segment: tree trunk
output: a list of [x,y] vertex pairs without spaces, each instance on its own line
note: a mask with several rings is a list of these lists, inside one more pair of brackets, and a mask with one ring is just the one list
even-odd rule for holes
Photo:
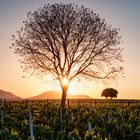
[[62,86],[61,89],[62,87],[62,92],[61,105],[62,108],[65,108],[66,99],[68,86]]

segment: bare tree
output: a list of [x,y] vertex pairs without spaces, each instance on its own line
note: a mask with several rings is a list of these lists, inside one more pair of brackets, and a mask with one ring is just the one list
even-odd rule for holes
[[18,32],[17,30],[17,35],[13,37],[14,41],[12,45],[15,51],[22,59],[20,60],[25,70],[33,70],[32,72],[37,75],[41,73],[45,75],[48,73],[52,75],[55,79],[59,81],[62,91],[62,99],[61,104],[64,108],[67,94],[68,87],[70,82],[75,78],[100,79],[113,79],[118,76],[122,69],[122,67],[120,67],[118,62],[122,60],[121,57],[121,53],[122,49],[118,47],[121,38],[117,28],[113,28],[105,22],[105,19],[101,19],[98,14],[95,13],[91,10],[83,6],[79,7],[73,4],[61,4],[44,5],[44,7],[28,13],[27,20],[23,21],[24,25]]

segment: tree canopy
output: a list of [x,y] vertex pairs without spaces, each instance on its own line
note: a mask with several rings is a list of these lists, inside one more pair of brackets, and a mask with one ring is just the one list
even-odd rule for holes
[[[14,41],[12,45],[17,55],[21,56],[20,63],[21,61],[24,70],[27,71],[29,70],[31,73],[36,75],[41,74],[45,75],[50,74],[57,80],[58,80],[62,89],[62,99],[64,100],[63,105],[65,101],[69,84],[74,78],[99,79],[103,79],[114,80],[122,70],[122,68],[118,62],[122,61],[121,54],[122,50],[119,46],[121,37],[117,28],[113,28],[112,26],[107,24],[104,19],[100,18],[94,11],[83,6],[80,7],[76,5],[72,4],[61,4],[46,4],[41,8],[34,11],[28,13],[27,20],[23,21],[24,25],[18,32],[17,30],[17,36],[13,35],[13,39]],[[67,79],[67,84],[63,84],[64,79]]]
[[103,96],[107,98],[110,97],[112,99],[113,98],[117,98],[118,91],[115,89],[111,88],[107,88],[103,90],[101,96]]

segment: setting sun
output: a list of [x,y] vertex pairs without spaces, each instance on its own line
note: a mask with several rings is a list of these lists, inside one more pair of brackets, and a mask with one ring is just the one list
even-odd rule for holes
[[63,85],[67,85],[69,82],[69,80],[65,77],[62,81]]

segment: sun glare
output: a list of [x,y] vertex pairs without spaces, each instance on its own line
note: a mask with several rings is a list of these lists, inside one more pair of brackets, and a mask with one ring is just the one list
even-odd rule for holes
[[[83,84],[86,82],[78,82],[80,81],[73,79],[75,80],[73,80],[69,83],[69,82],[69,81],[66,77],[62,80],[62,84],[65,85],[69,84],[68,89],[68,90],[67,94],[70,95],[74,95],[82,93],[85,89],[85,85]],[[47,75],[44,77],[43,84],[43,88],[48,91],[57,91],[61,92],[61,88],[58,81],[53,80],[52,76],[51,75]]]
[[67,94],[71,95],[75,95],[78,91],[77,90],[77,83],[76,83],[72,81],[69,86],[68,89],[68,90]]
[[63,85],[67,85],[69,81],[68,80],[66,77],[62,80]]

